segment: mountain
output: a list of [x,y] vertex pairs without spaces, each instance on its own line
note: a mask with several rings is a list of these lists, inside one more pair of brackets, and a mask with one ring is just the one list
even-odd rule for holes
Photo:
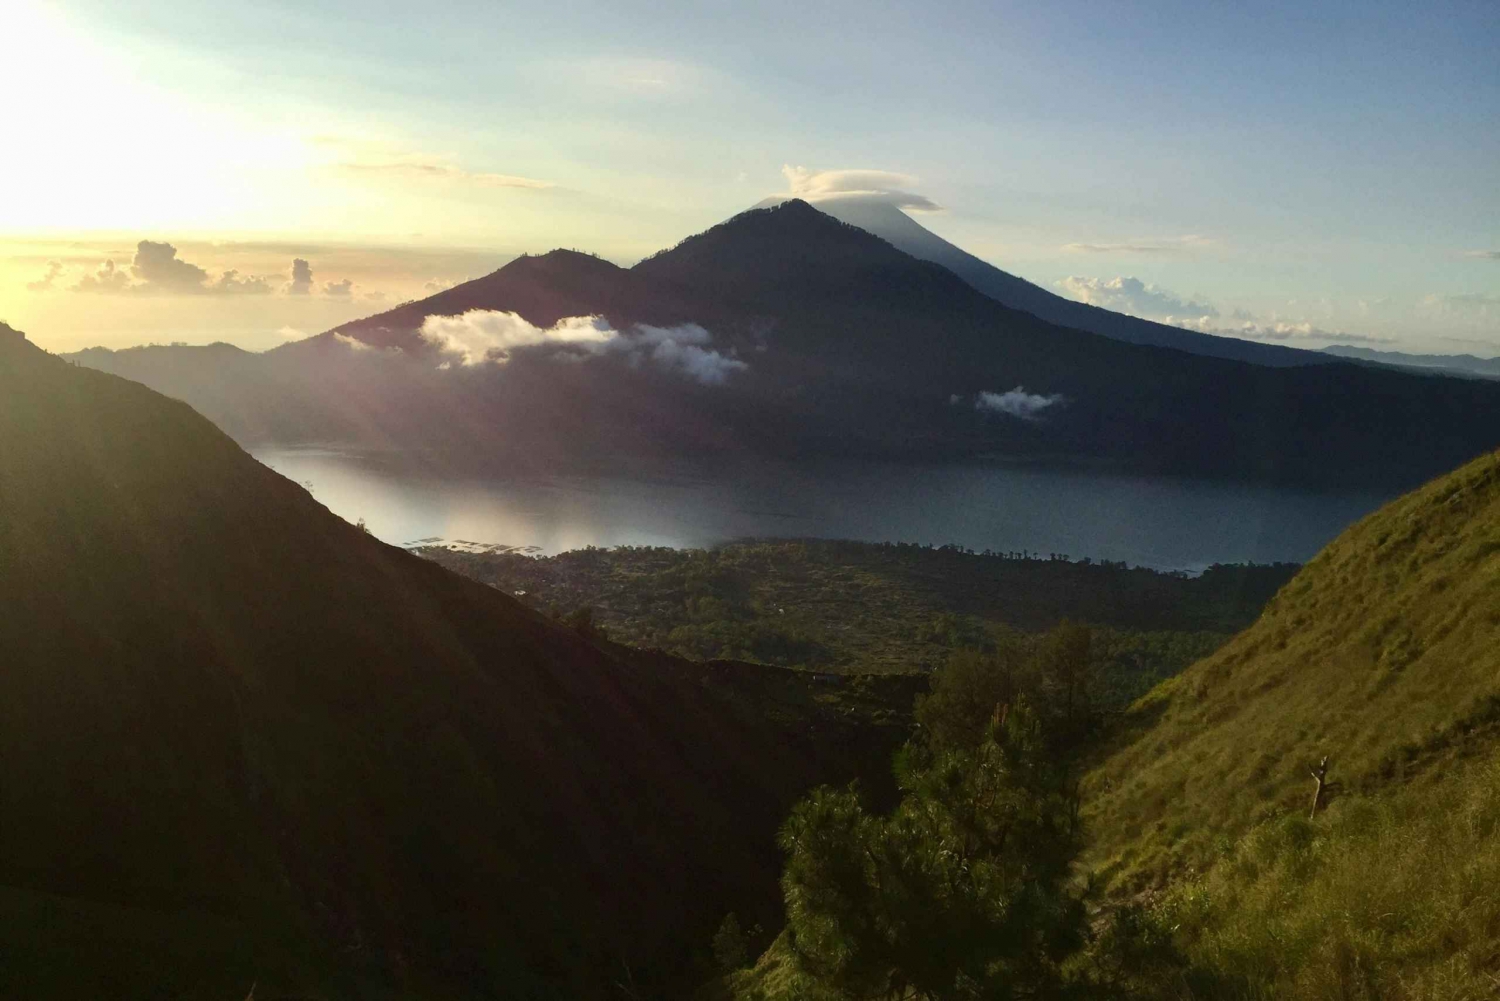
[[822,201],[816,205],[822,212],[872,233],[912,256],[944,266],[979,291],[1012,308],[1022,310],[1056,325],[1082,330],[1131,343],[1173,348],[1191,353],[1270,366],[1296,366],[1324,364],[1328,360],[1316,352],[1188,330],[1123,314],[1065,298],[983,261],[926,229],[897,207],[886,203],[851,198]]
[[1344,359],[1375,363],[1416,370],[1440,370],[1445,374],[1468,375],[1490,378],[1500,378],[1500,358],[1484,358],[1469,354],[1449,355],[1419,354],[1337,345],[1324,348],[1324,352]]
[[[882,762],[899,734],[856,729],[789,672],[690,663],[625,649],[546,619],[504,595],[376,540],[333,515],[180,402],[49,355],[0,325],[0,838],[0,995],[20,997],[213,997],[276,996],[615,997],[620,982],[650,994],[680,982],[726,912],[774,913],[777,860],[772,833],[795,797],[818,781],[844,781],[868,761]],[[775,684],[791,693],[781,706],[757,694]]]
[[[1500,564],[1500,454],[1488,454],[1381,509],[1343,533],[1283,588],[1252,628],[1134,705],[1123,736],[1088,776],[1083,789],[1095,863],[1121,897],[1151,901],[1196,966],[1199,997],[1388,998],[1491,996],[1500,958],[1500,902],[1491,890],[1500,876],[1500,625],[1496,589]],[[1326,763],[1324,797],[1313,815],[1314,767]]]
[[[868,232],[795,201],[743,214],[626,269],[566,250],[515,260],[486,278],[269,352],[223,387],[214,373],[188,376],[155,351],[80,354],[77,359],[183,397],[242,440],[350,441],[380,447],[433,448],[539,464],[630,456],[819,455],[1066,462],[1147,474],[1169,473],[1324,486],[1407,486],[1500,443],[1500,387],[1341,363],[1275,368],[1122,341],[1052,324],[988,297],[944,267],[914,258]],[[560,340],[547,328],[566,316],[589,327],[590,342]],[[198,368],[221,368],[209,352],[199,352]]]

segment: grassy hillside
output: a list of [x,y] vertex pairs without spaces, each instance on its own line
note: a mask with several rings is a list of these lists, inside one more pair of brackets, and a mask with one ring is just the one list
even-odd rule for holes
[[[1251,629],[1134,705],[1128,730],[1085,780],[1085,800],[1095,862],[1118,895],[1147,902],[1191,962],[1173,996],[1214,997],[1475,998],[1494,996],[1500,976],[1500,764],[1500,456],[1490,454],[1392,503],[1345,532],[1282,590]],[[1326,806],[1308,820],[1315,786],[1308,769],[1329,755]]]
[[598,996],[624,980],[647,992],[686,972],[725,912],[760,913],[775,905],[773,831],[795,797],[815,782],[850,775],[863,759],[883,760],[899,735],[847,726],[845,710],[783,686],[770,713],[733,665],[695,665],[613,646],[372,538],[324,510],[304,490],[262,466],[184,404],[46,355],[0,325],[0,886],[0,995],[36,997],[243,997],[255,980],[261,996]]

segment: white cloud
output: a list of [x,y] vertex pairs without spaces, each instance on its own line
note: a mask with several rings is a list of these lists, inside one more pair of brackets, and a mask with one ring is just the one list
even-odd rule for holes
[[1500,261],[1500,250],[1472,250],[1464,253],[1464,257]]
[[221,294],[270,294],[273,290],[271,283],[272,279],[267,277],[250,275],[241,277],[237,270],[232,269],[222,273],[219,279],[207,287],[208,291]]
[[[194,294],[231,295],[249,294],[271,294],[273,277],[241,274],[233,269],[222,272],[217,279],[210,281],[207,269],[178,257],[178,249],[170,243],[142,240],[138,245],[128,274],[109,259],[93,273],[84,275],[70,287],[70,291],[107,294],[124,293],[184,295]],[[50,282],[61,272],[59,268],[50,272],[45,281]]]
[[564,318],[551,328],[539,328],[513,312],[473,310],[457,316],[427,316],[420,331],[422,338],[446,354],[453,355],[465,366],[489,362],[504,362],[515,348],[547,344],[602,345],[614,339],[618,333],[600,316],[585,316]]
[[1062,249],[1069,252],[1080,253],[1125,254],[1170,254],[1199,249],[1215,245],[1216,241],[1210,238],[1194,234],[1139,241],[1102,243],[1084,242],[1064,244]]
[[106,260],[95,273],[83,275],[79,281],[70,287],[70,291],[92,293],[108,294],[122,292],[131,287],[131,282],[127,273],[117,267],[113,260]]
[[421,337],[459,365],[505,364],[516,349],[556,344],[587,355],[613,354],[626,358],[632,365],[650,364],[663,371],[681,374],[705,385],[721,385],[731,373],[748,369],[747,363],[710,348],[713,335],[696,323],[667,328],[639,324],[620,332],[601,316],[568,317],[548,328],[540,328],[513,312],[473,310],[457,316],[427,316],[420,331]]
[[1182,318],[1168,316],[1163,318],[1163,322],[1204,333],[1253,340],[1278,342],[1301,341],[1319,341],[1333,343],[1385,344],[1394,342],[1393,338],[1325,329],[1307,321],[1291,322],[1276,320],[1269,322],[1245,322],[1237,326],[1220,327],[1210,317]]
[[[373,352],[377,350],[374,346],[346,334],[337,332],[333,334],[334,341],[357,353]],[[399,354],[400,348],[391,348],[388,353]]]
[[918,183],[914,176],[882,170],[859,169],[814,171],[798,166],[785,165],[781,170],[789,186],[787,197],[799,198],[814,203],[833,200],[846,201],[854,200],[887,204],[915,211],[940,211],[941,207],[930,199],[909,190]]
[[325,282],[322,291],[325,296],[348,299],[351,295],[354,285],[351,279],[345,278],[338,282]]
[[177,257],[177,248],[169,243],[143,240],[138,244],[131,270],[135,277],[154,290],[195,292],[202,291],[209,274],[205,269]]
[[706,329],[696,324],[688,324],[677,327],[662,328],[638,324],[624,341],[629,346],[626,350],[639,351],[648,356],[653,363],[664,370],[680,372],[705,385],[718,385],[724,383],[732,372],[747,370],[749,364],[704,347],[713,339]]
[[49,260],[47,273],[36,281],[27,283],[26,288],[32,292],[44,292],[53,290],[54,284],[63,272],[63,265],[61,261]]
[[312,271],[310,263],[306,260],[301,258],[294,258],[292,266],[292,279],[283,289],[288,295],[309,295],[312,287]]
[[[1066,400],[1062,394],[1043,395],[1026,392],[1022,386],[1017,386],[1011,390],[1003,393],[983,391],[976,395],[974,408],[982,412],[1002,413],[1027,421],[1039,420],[1043,412],[1054,406],[1065,404]],[[957,397],[950,397],[950,402],[956,402]]]
[[1069,276],[1055,283],[1056,287],[1078,301],[1108,309],[1145,317],[1187,316],[1212,318],[1220,315],[1212,305],[1186,300],[1169,291],[1143,282],[1139,278],[1121,276],[1110,279]]

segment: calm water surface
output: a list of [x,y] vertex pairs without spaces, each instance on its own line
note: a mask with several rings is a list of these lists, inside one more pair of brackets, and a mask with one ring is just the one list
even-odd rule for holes
[[587,546],[646,545],[698,547],[750,536],[815,537],[962,545],[977,550],[1054,552],[1167,569],[1199,570],[1214,562],[1304,561],[1354,521],[1389,499],[1389,494],[1365,492],[1311,492],[1210,482],[990,466],[918,466],[863,462],[737,465],[716,469],[682,466],[640,474],[538,475],[460,472],[407,458],[319,449],[261,449],[252,454],[272,468],[307,487],[318,501],[351,522],[363,517],[373,534],[396,545],[433,537],[539,548],[549,554]]

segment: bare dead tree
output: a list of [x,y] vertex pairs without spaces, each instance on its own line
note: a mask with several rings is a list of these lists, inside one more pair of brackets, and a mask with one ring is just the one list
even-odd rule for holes
[[1321,806],[1325,787],[1325,781],[1329,760],[1328,756],[1324,755],[1318,765],[1310,771],[1310,775],[1316,782],[1315,792],[1310,813],[1310,820],[1315,818],[1317,813]]

